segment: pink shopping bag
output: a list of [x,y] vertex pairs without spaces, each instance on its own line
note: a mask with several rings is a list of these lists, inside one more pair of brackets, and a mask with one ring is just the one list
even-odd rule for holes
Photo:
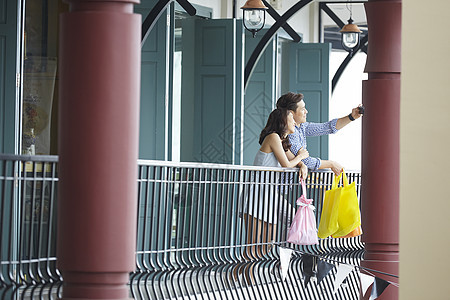
[[309,245],[318,244],[318,240],[316,222],[314,211],[315,207],[312,205],[313,199],[306,199],[306,188],[305,183],[303,179],[301,179],[302,189],[302,196],[298,198],[296,203],[300,206],[297,211],[289,229],[287,242],[288,242],[300,245]]

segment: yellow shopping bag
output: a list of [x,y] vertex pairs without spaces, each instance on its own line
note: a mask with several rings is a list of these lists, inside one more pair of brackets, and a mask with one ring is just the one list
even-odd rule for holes
[[331,235],[335,238],[338,237],[342,237],[347,235],[361,225],[360,211],[359,206],[356,190],[355,182],[349,184],[345,172],[342,172],[343,186],[339,188],[341,189],[340,196],[338,212],[338,219],[339,229]]
[[341,177],[341,175],[334,177],[331,189],[325,192],[325,194],[318,230],[318,237],[323,239],[326,238],[334,233],[339,230],[338,215],[339,202],[341,190],[342,189],[337,187]]
[[[331,190],[326,191],[318,230],[318,238],[325,238],[331,235],[334,237],[344,237],[361,225],[360,213],[356,190],[355,182],[349,185],[345,172],[342,172],[339,176],[335,176],[333,182]],[[337,186],[342,176],[343,178],[343,186],[339,187]]]

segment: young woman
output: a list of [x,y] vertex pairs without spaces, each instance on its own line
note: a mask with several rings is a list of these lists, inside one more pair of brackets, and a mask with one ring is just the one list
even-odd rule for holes
[[[246,227],[247,237],[247,243],[252,246],[247,247],[244,254],[246,259],[253,260],[261,257],[267,253],[269,249],[268,243],[275,240],[276,226],[278,217],[282,208],[279,204],[283,198],[278,195],[280,185],[276,185],[280,182],[280,176],[272,177],[265,172],[257,172],[257,178],[253,178],[252,182],[254,182],[247,192],[243,215]],[[309,156],[307,149],[301,149],[295,157],[289,150],[290,146],[287,136],[295,131],[295,122],[292,112],[282,109],[275,109],[269,116],[266,126],[261,132],[259,142],[261,146],[255,157],[254,165],[268,167],[284,167],[291,168],[300,166],[301,177],[306,179],[307,175],[307,167],[300,161]],[[245,272],[247,279],[253,281],[252,267],[249,267]],[[291,208],[288,206],[283,209],[288,212]],[[260,247],[255,245],[260,243]]]
[[261,147],[256,156],[254,161],[254,165],[263,166],[270,166],[287,167],[291,168],[297,166],[301,167],[301,174],[305,179],[307,174],[307,169],[301,161],[303,159],[309,156],[307,149],[301,149],[295,157],[289,150],[290,146],[288,135],[295,132],[295,124],[294,117],[291,111],[280,109],[275,109],[269,116],[266,126],[261,132],[259,142]]

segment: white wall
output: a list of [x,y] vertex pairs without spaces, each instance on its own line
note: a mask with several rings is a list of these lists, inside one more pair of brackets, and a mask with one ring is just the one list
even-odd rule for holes
[[[288,21],[288,23],[293,29],[299,33],[303,34],[303,42],[313,42],[316,37],[313,35],[314,31],[314,28],[317,28],[317,24],[316,26],[313,19],[310,24],[311,16],[316,14],[312,13],[317,4],[312,3],[304,7],[290,18]],[[277,10],[278,14],[282,15],[294,5],[299,1],[295,0],[283,0],[281,9]],[[276,21],[267,14],[268,16],[266,23],[272,25]],[[312,28],[312,31],[309,29]]]
[[[449,16],[450,4],[447,0],[428,0],[425,6],[421,2],[406,0],[402,2],[402,69],[400,125],[400,300],[429,299],[450,299],[449,273],[450,267],[450,258],[448,254],[450,247],[450,194],[448,190],[450,181],[449,137],[450,133],[450,75],[450,40],[442,33],[442,29],[449,28],[450,22]],[[386,169],[386,177],[390,174]]]
[[[303,42],[313,42],[315,37],[311,33],[310,28],[318,27],[314,25],[314,19],[310,24],[310,19],[311,15],[316,15],[313,13],[311,13],[317,5],[313,3],[304,7],[299,11],[295,14],[288,20],[288,24],[296,31],[303,34]],[[277,10],[277,11],[281,16],[294,5],[299,1],[295,0],[283,0],[281,9]],[[276,21],[269,16],[267,23],[272,24]]]
[[[338,118],[348,115],[352,109],[362,103],[362,81],[367,79],[367,73],[363,72],[366,61],[366,54],[359,52],[354,57],[343,72],[330,100],[329,113],[329,119]],[[362,131],[362,120],[358,119],[336,133],[329,136],[329,159],[340,163],[346,171],[355,170],[361,170],[361,153]],[[343,51],[332,51],[330,57],[330,81],[339,67],[348,53]]]
[[[303,42],[317,42],[317,34],[318,18],[316,10],[318,9],[318,3],[312,3],[303,8],[293,16],[287,23],[298,32],[302,34],[304,39]],[[213,9],[213,18],[232,18],[232,0],[190,0],[191,3],[208,7]],[[288,9],[298,2],[297,0],[283,0],[281,9],[276,11],[281,15],[285,13]],[[237,10],[237,18],[242,18],[242,10],[239,8],[245,4],[245,0],[237,0],[236,4]],[[267,14],[267,24],[271,25],[276,21]]]
[[[226,18],[226,16],[223,16],[222,13],[222,0],[190,0],[189,2],[192,4],[196,4],[211,8],[213,9],[213,19],[224,18]],[[229,16],[230,18],[232,17],[230,16]]]

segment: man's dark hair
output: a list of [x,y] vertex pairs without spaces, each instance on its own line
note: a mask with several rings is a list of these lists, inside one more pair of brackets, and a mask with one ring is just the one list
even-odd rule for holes
[[276,103],[277,108],[281,109],[290,110],[295,112],[297,108],[298,103],[304,98],[303,94],[299,93],[295,93],[289,92],[289,93],[282,95],[277,101],[277,105]]

